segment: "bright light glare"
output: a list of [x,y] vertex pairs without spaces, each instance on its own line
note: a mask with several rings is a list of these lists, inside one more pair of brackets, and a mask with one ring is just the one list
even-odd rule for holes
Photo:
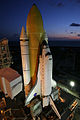
[[74,81],[70,81],[70,86],[73,87],[75,86],[75,82]]

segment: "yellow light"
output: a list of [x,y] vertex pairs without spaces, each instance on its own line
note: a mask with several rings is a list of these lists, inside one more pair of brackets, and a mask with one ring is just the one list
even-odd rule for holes
[[3,114],[3,110],[1,110],[1,114]]

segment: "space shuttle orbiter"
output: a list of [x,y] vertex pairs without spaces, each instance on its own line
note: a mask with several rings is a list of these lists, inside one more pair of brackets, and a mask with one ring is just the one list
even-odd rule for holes
[[43,107],[48,106],[50,104],[52,108],[55,112],[59,118],[60,120],[61,118],[61,117],[54,103],[54,101],[56,98],[54,97],[53,90],[56,86],[56,82],[52,79],[52,71],[53,61],[52,57],[48,43],[48,38],[46,32],[44,31],[42,18],[39,10],[35,4],[34,4],[30,10],[29,15],[28,13],[27,24],[27,31],[26,33],[23,26],[20,37],[21,53],[22,58],[23,74],[25,90],[25,95],[26,99],[25,101],[25,105],[29,104],[32,99],[36,96],[39,95],[42,99],[42,103]]

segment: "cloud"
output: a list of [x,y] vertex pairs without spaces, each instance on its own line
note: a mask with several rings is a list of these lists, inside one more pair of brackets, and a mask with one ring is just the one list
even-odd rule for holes
[[73,24],[70,24],[70,26],[75,27],[79,27],[80,25],[80,24],[75,23],[71,23]]
[[48,0],[48,4],[53,7],[53,6],[62,7],[64,6],[63,2],[58,2],[55,0]]
[[65,5],[61,2],[60,2],[56,5],[59,7],[61,7]]
[[80,34],[77,34],[78,37],[80,37]]
[[73,34],[73,32],[70,32],[70,34]]

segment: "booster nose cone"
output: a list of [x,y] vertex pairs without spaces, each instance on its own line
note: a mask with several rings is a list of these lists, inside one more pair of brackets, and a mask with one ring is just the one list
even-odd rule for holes
[[26,40],[27,38],[27,37],[24,27],[22,25],[21,35],[20,36],[20,40]]

